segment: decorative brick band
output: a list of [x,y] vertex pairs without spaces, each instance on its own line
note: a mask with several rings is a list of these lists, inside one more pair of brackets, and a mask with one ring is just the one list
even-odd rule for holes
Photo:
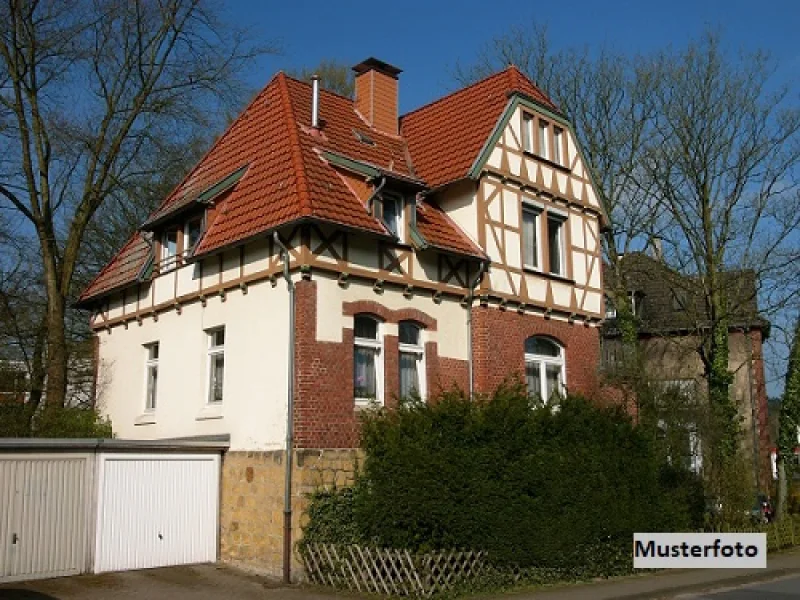
[[377,302],[370,300],[358,300],[360,301],[344,302],[342,308],[344,316],[353,316],[364,313],[371,314],[380,318],[385,322],[392,323],[397,323],[408,320],[417,322],[430,331],[437,331],[437,320],[420,310],[412,308],[406,308],[395,310],[390,309]]

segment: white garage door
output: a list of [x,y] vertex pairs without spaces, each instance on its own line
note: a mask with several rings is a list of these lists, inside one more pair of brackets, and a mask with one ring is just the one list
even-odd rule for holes
[[95,567],[95,572],[112,571],[217,561],[218,505],[220,467],[218,455],[149,455],[120,453],[99,455],[99,487]]
[[88,566],[87,556],[91,479],[91,464],[89,455],[48,454],[44,455],[8,456],[0,457],[0,582],[4,582],[78,574],[86,571]]

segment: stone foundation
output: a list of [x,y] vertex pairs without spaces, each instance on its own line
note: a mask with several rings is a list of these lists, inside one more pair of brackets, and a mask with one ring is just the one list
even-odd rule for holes
[[[284,469],[285,451],[232,451],[223,456],[220,517],[220,556],[223,561],[268,575],[278,577],[282,575]],[[294,549],[302,536],[302,528],[307,518],[308,494],[320,489],[352,485],[361,451],[352,449],[298,449],[294,455],[292,496],[293,500],[292,539]],[[303,579],[303,570],[298,555],[294,552],[292,563],[292,579]]]

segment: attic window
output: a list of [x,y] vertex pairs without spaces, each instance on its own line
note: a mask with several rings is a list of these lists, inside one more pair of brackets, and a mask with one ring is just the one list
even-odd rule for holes
[[361,142],[367,145],[371,146],[375,146],[376,142],[371,138],[364,133],[358,130],[353,129],[353,133],[356,139]]

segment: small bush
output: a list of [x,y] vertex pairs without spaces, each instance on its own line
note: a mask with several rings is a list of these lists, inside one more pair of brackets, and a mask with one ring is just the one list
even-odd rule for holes
[[[312,503],[311,522],[305,533],[307,541],[356,541],[416,551],[444,548],[485,549],[495,564],[560,569],[587,575],[620,573],[630,569],[630,546],[633,532],[681,530],[695,527],[702,521],[703,489],[691,474],[670,469],[659,462],[649,437],[642,434],[621,409],[597,407],[580,397],[564,398],[557,410],[533,406],[523,389],[514,386],[502,388],[491,397],[473,401],[453,391],[427,404],[409,403],[392,412],[376,411],[364,420],[361,442],[367,456],[353,491],[319,494]],[[332,527],[336,514],[345,521]]]

